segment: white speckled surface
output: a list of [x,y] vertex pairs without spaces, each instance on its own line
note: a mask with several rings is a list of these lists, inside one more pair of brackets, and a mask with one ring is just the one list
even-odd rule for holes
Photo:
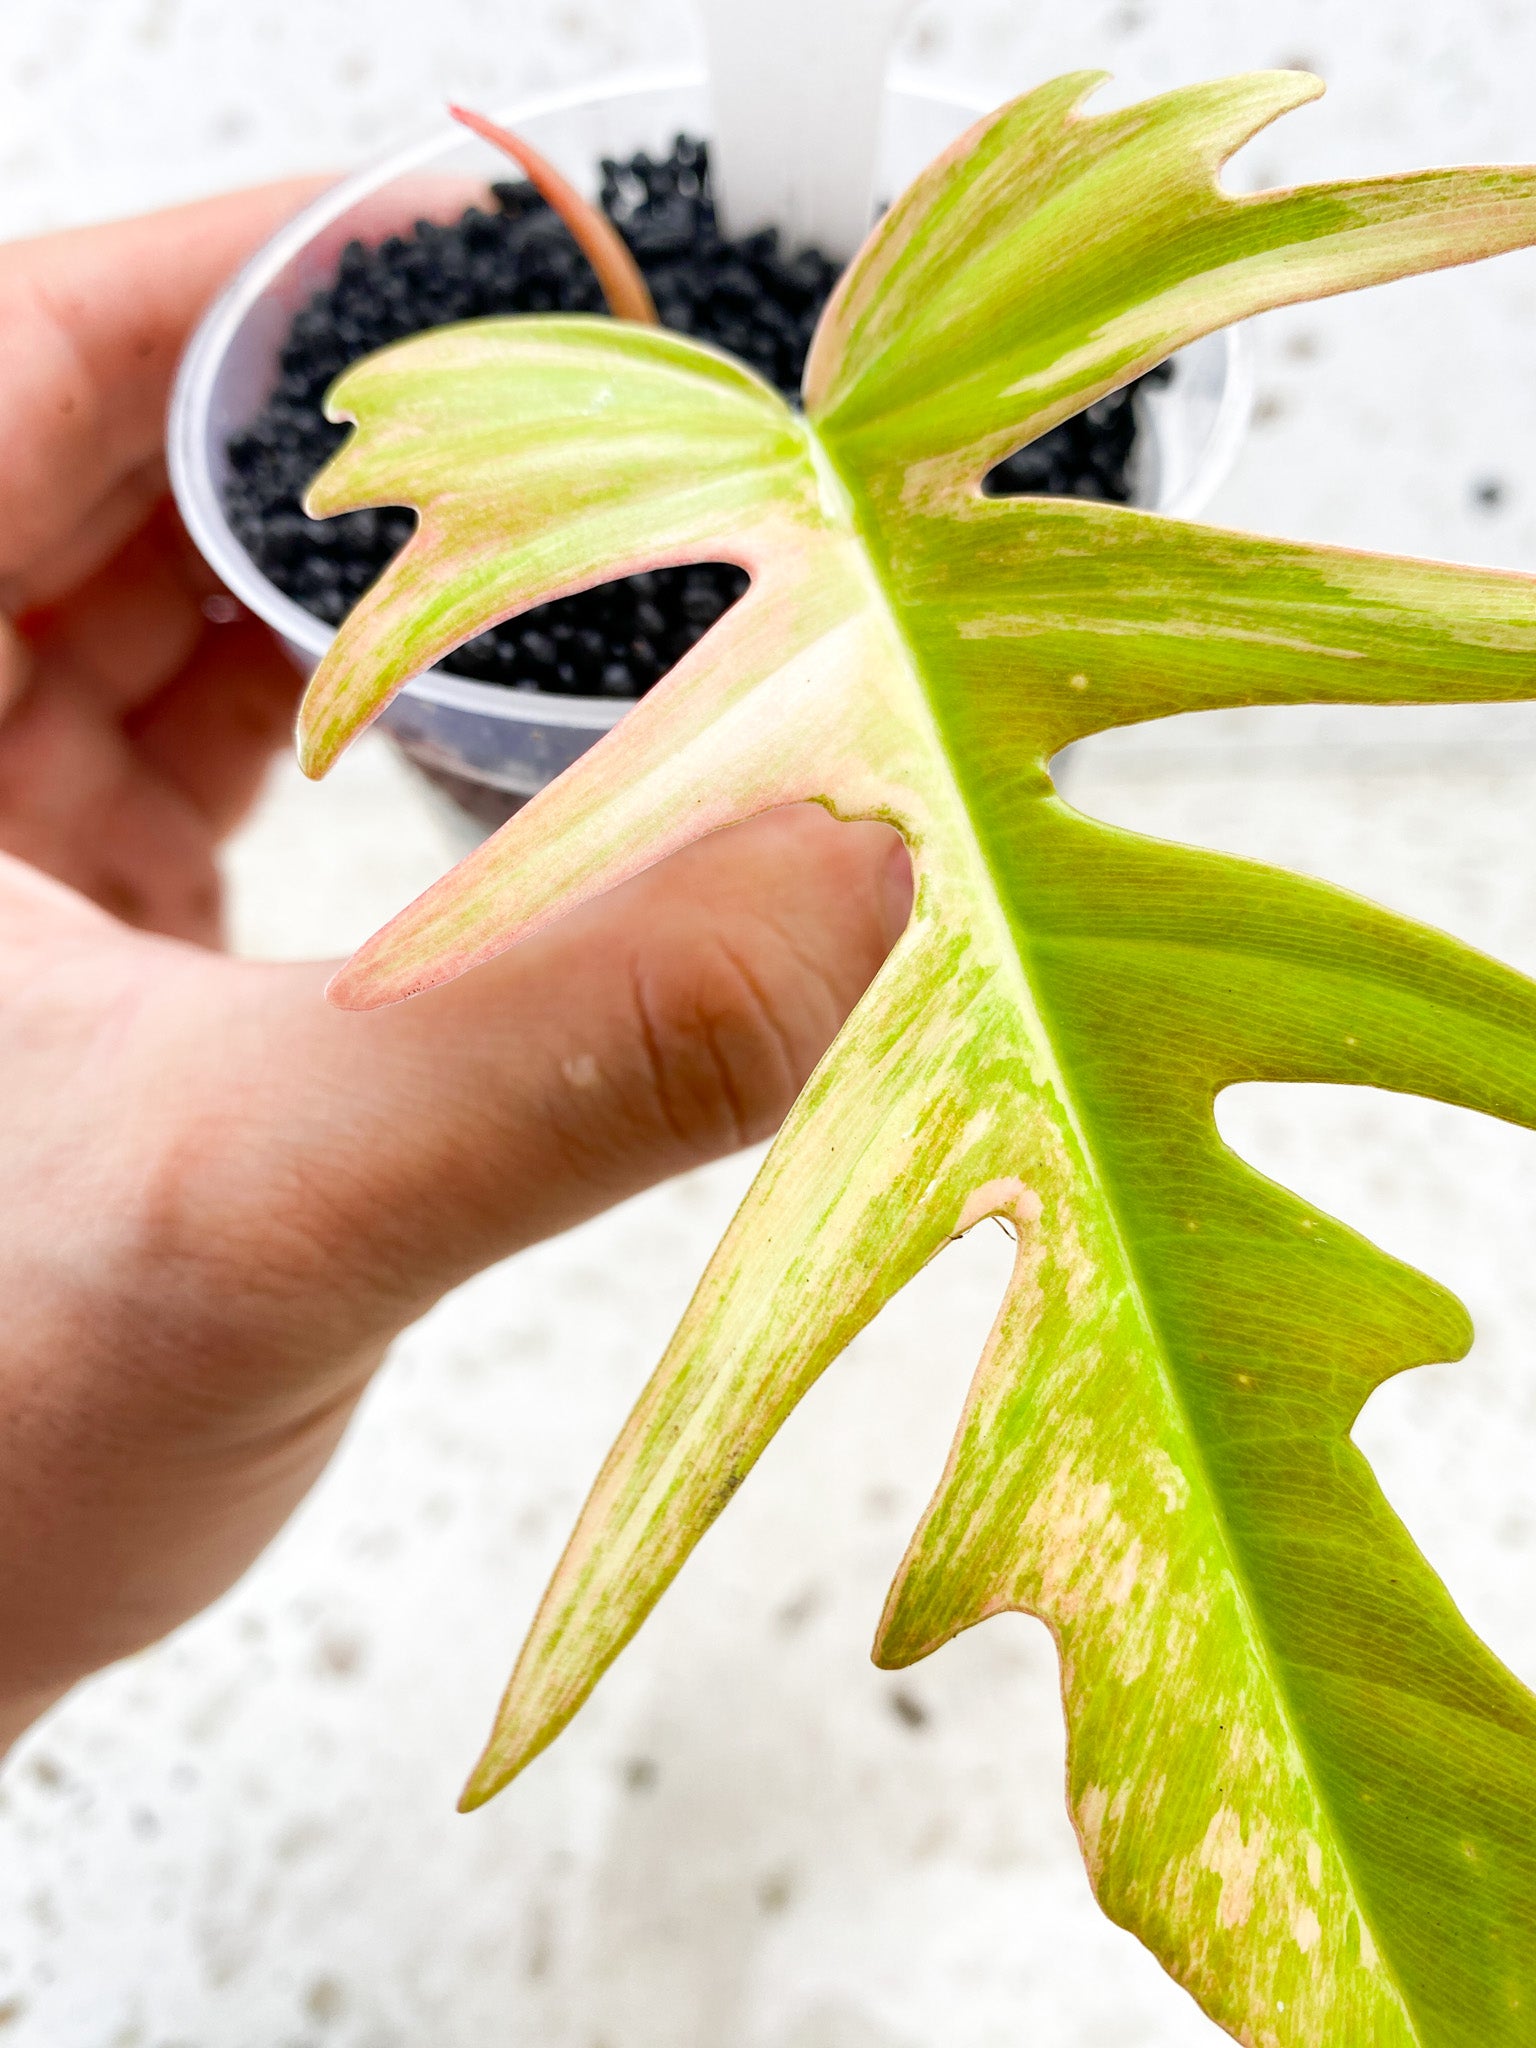
[[[468,1287],[404,1340],[330,1477],[283,1541],[216,1613],[70,1700],[18,1753],[0,1784],[0,2044],[14,2048],[786,2048],[1195,2048],[1215,2032],[1090,1901],[1063,1813],[1054,1663],[1041,1631],[996,1621],[897,1681],[864,1657],[886,1580],[933,1476],[1006,1270],[1005,1242],[978,1232],[917,1283],[816,1392],[584,1718],[505,1799],[468,1821],[451,1810],[517,1639],[583,1490],[748,1175],[740,1161],[659,1192]],[[684,0],[563,0],[563,4],[380,0],[17,0],[0,14],[0,230],[23,232],[373,150],[425,119],[449,90],[495,99],[695,46]],[[1481,1330],[1470,1362],[1408,1375],[1375,1397],[1358,1431],[1391,1495],[1478,1627],[1536,1681],[1536,1407],[1535,1142],[1444,1108],[1337,1090],[1249,1090],[1222,1103],[1223,1127],[1250,1157],[1459,1289]],[[1260,417],[1215,517],[1299,535],[1536,567],[1536,378],[1529,369],[1536,263],[1525,258],[1275,318],[1259,332]],[[1114,737],[1071,764],[1074,798],[1120,821],[1293,864],[1364,890],[1536,970],[1536,712],[1263,716]],[[1345,10],[1323,5],[1095,0],[1067,11],[985,0],[929,0],[907,36],[908,59],[997,93],[1070,63],[1113,67],[1125,93],[1246,64],[1309,60],[1333,92],[1251,151],[1251,181],[1536,153],[1536,17],[1510,0]],[[320,792],[283,773],[231,859],[241,944],[264,954],[344,948],[436,871],[445,855],[428,812],[388,755],[367,748]]]

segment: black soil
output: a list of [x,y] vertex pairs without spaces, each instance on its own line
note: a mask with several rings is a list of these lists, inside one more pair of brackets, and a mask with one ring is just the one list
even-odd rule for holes
[[[323,394],[345,367],[374,349],[425,329],[490,314],[604,311],[597,280],[562,223],[527,183],[491,187],[495,208],[471,207],[451,226],[426,222],[371,249],[353,241],[342,254],[336,278],[297,314],[282,352],[278,385],[258,416],[230,441],[226,507],[235,533],[269,579],[317,618],[336,624],[410,536],[415,520],[406,509],[367,510],[315,522],[300,510],[304,490],[348,432],[323,418]],[[717,229],[705,145],[680,135],[671,157],[603,163],[602,203],[635,254],[665,325],[732,351],[793,398],[818,315],[836,280],[839,267],[814,248],[785,256],[773,230],[730,242]],[[718,563],[637,574],[534,609],[465,643],[442,665],[460,675],[519,688],[629,699],[642,694],[686,652],[746,589],[744,571]],[[1130,387],[1101,401],[996,466],[985,483],[994,495],[1045,494],[1126,502],[1137,421]]]

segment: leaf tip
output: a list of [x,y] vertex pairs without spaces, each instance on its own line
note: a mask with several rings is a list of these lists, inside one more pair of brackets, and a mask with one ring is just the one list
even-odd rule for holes
[[910,1596],[910,1554],[891,1586],[869,1655],[876,1668],[887,1671],[901,1670],[919,1662],[938,1645],[931,1640],[931,1631],[923,1631],[913,1613]]
[[333,503],[329,486],[333,457],[312,479],[300,499],[300,508],[305,517],[312,520],[321,520],[346,507]]
[[441,923],[418,915],[423,904],[437,899],[446,888],[451,897],[461,869],[455,869],[415,904],[409,905],[361,946],[337,969],[326,989],[327,998],[334,1006],[350,1010],[371,1010],[390,1006],[429,992],[454,979],[490,955],[443,943]]
[[306,695],[305,703],[301,706],[296,734],[296,754],[301,771],[310,781],[322,780],[333,766],[341,750],[340,744],[332,731],[322,726],[315,716],[305,714],[310,698]]
[[357,992],[349,971],[352,964],[349,960],[333,974],[325,985],[324,996],[326,1002],[330,1007],[346,1011],[354,1011],[366,1008],[366,1004],[357,1000]]
[[508,1787],[549,1743],[557,1730],[535,1731],[518,1739],[507,1722],[504,1710],[496,1729],[468,1779],[458,1801],[458,1812],[468,1813],[479,1809]]
[[[1324,96],[1327,91],[1326,81],[1318,74],[1300,65],[1276,67],[1243,75],[1234,84],[1247,82],[1252,93],[1259,96],[1259,128]],[[1241,144],[1235,144],[1228,154],[1229,158]]]
[[905,1669],[921,1660],[926,1651],[909,1640],[907,1633],[888,1616],[883,1617],[870,1652],[870,1661],[879,1670],[891,1672]]
[[326,985],[325,995],[328,1005],[342,1010],[360,1012],[389,1006],[421,991],[432,983],[425,977],[419,977],[409,985],[379,967],[372,957],[375,950],[371,942],[361,948],[338,968]]
[[509,1781],[488,1770],[483,1759],[466,1784],[457,1803],[457,1811],[462,1814],[468,1814],[478,1810],[490,1801]]

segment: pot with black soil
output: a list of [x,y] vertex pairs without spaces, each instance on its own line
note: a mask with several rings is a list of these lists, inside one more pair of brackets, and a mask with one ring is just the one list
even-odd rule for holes
[[[169,457],[176,496],[194,539],[236,596],[274,627],[307,673],[346,611],[408,537],[414,516],[395,508],[312,522],[299,508],[304,489],[345,433],[322,416],[323,392],[349,361],[425,327],[498,313],[605,310],[598,281],[560,220],[486,143],[447,127],[333,189],[282,230],[249,264],[201,324],[182,367],[172,408]],[[565,597],[482,634],[407,687],[384,715],[383,726],[474,837],[495,826],[596,740],[699,639],[745,587],[745,573],[726,563],[658,570]],[[680,76],[512,108],[501,118],[604,205],[644,272],[662,322],[738,354],[787,394],[794,394],[814,323],[839,270],[824,251],[784,246],[772,228],[733,240],[717,224],[708,162],[709,105],[702,77]],[[1189,513],[1205,500],[1229,462],[1246,420],[1246,380],[1237,335],[1212,336],[1000,464],[987,489],[1097,497]],[[888,94],[878,190],[897,191],[976,111],[970,104],[899,86]]]

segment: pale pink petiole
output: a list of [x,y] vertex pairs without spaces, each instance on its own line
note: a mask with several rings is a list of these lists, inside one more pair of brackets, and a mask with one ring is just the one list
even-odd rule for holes
[[657,312],[646,282],[628,247],[607,217],[580,194],[544,157],[511,131],[469,109],[450,103],[451,116],[512,159],[566,226],[594,269],[610,311],[616,318],[659,325]]

